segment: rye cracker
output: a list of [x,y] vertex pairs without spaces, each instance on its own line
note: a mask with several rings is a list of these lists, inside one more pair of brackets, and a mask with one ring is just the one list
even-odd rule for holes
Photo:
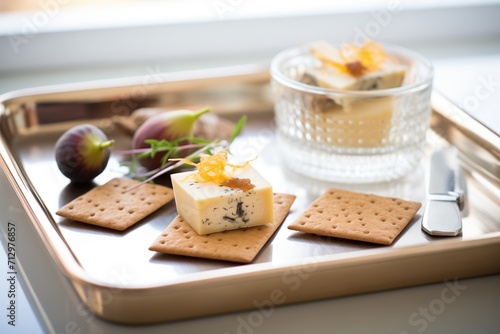
[[115,178],[103,185],[94,188],[65,205],[56,212],[57,215],[73,220],[85,223],[122,231],[136,223],[155,211],[170,201],[174,198],[172,189],[164,186],[153,184],[144,184],[129,191],[125,191],[141,182],[132,179],[124,178]]
[[288,229],[319,235],[362,241],[386,245],[390,245],[412,219],[421,206],[421,203],[394,198],[335,189],[329,189],[317,199],[303,212],[299,218],[288,226]]
[[174,219],[164,231],[154,242],[149,249],[153,251],[170,254],[195,257],[212,259],[244,263],[251,263],[258,253],[279,227],[285,219],[296,197],[295,195],[287,194],[274,194],[274,201],[275,219],[273,223],[241,229],[219,232],[206,235],[200,235],[186,222],[179,215]]

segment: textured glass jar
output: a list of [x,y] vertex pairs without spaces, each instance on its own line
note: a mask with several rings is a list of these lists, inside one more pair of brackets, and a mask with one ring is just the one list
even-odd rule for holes
[[308,84],[306,69],[322,66],[317,59],[311,56],[307,45],[302,48],[288,49],[278,54],[271,63],[272,86],[275,105],[275,115],[278,142],[287,167],[296,172],[315,179],[345,183],[370,183],[394,180],[405,176],[417,166],[423,157],[426,135],[428,129],[431,110],[430,102],[433,74],[432,64],[425,58],[411,51],[398,47],[384,45],[385,52],[407,67],[405,78],[401,87],[388,89],[363,91],[350,91],[329,89]]

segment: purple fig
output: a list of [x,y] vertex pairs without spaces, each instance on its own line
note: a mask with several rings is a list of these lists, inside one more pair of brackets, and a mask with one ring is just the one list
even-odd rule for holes
[[55,148],[55,156],[57,165],[60,171],[73,182],[89,182],[101,173],[105,168],[109,160],[111,151],[110,147],[113,145],[114,141],[108,139],[106,135],[100,129],[93,125],[87,124],[83,124],[72,128],[63,133],[56,143]]
[[[173,141],[182,138],[192,136],[195,122],[201,115],[210,111],[209,107],[197,111],[187,110],[179,110],[164,112],[150,118],[141,125],[135,132],[132,142],[133,149],[141,149],[151,147],[145,141],[151,139]],[[146,168],[150,170],[160,167],[162,156],[160,151],[154,158],[150,157],[139,159],[139,163]],[[180,151],[174,156],[178,158],[187,156],[192,151],[187,150]],[[186,141],[178,144],[183,145],[190,143]]]

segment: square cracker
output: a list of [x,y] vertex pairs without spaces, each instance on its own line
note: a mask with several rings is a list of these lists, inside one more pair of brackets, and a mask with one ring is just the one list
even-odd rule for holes
[[299,218],[288,226],[288,229],[319,235],[369,242],[386,245],[390,245],[412,219],[421,206],[421,203],[403,200],[398,198],[393,198],[334,189],[330,189],[317,199],[303,212]]
[[63,217],[77,221],[121,231],[133,225],[169,202],[174,198],[172,189],[164,186],[153,184],[144,184],[139,186],[132,190],[126,192],[126,190],[141,183],[133,179],[123,178],[115,178],[103,185],[94,188],[70,202],[58,210],[56,214]]
[[170,254],[204,258],[221,260],[244,263],[250,263],[283,222],[287,215],[291,206],[297,196],[288,194],[274,194],[274,199],[275,219],[273,223],[241,229],[219,232],[206,235],[199,235],[192,229],[190,225],[179,216],[176,217],[150,247],[149,250]]

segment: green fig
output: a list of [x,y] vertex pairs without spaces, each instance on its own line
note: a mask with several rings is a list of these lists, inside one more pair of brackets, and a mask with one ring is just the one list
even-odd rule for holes
[[[135,132],[132,142],[133,149],[141,149],[151,147],[145,141],[151,139],[173,141],[187,137],[192,137],[194,125],[197,119],[202,115],[210,111],[210,108],[205,108],[197,111],[187,110],[177,110],[164,112],[154,116],[145,121]],[[162,155],[157,153],[154,158],[149,157],[140,159],[139,163],[146,168],[150,170],[160,167]],[[185,157],[191,152],[187,150],[181,151],[174,157]],[[184,145],[190,143],[187,141],[179,144]]]

